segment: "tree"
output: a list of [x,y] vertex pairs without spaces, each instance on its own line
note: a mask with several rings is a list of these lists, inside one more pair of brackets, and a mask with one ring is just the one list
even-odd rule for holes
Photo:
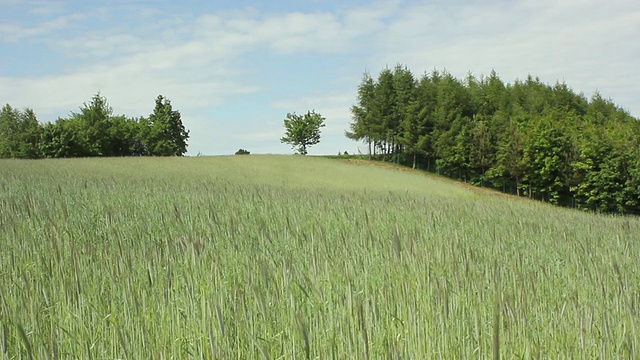
[[79,121],[75,118],[67,119],[60,118],[54,123],[46,123],[43,127],[42,136],[42,140],[40,144],[39,150],[45,158],[61,158],[80,157],[87,156],[83,138],[82,139],[83,130]]
[[496,148],[496,163],[489,172],[492,178],[515,181],[515,186],[516,194],[520,197],[520,183],[526,172],[527,167],[523,149],[524,143],[522,131],[519,129],[516,121],[511,120],[503,131],[501,139],[497,143]]
[[32,109],[27,108],[22,111],[13,108],[7,103],[0,111],[0,158],[37,158],[41,156],[38,147],[40,140],[42,129],[36,118],[35,114]]
[[399,65],[392,70],[385,68],[375,80],[366,72],[358,89],[357,104],[351,108],[353,123],[345,136],[373,144],[373,156],[378,151],[382,153],[382,160],[396,160],[416,167],[424,163],[429,170],[434,162],[439,173],[473,182],[480,181],[491,186],[502,186],[504,191],[515,183],[516,194],[527,187],[529,196],[554,203],[620,213],[640,213],[640,121],[596,92],[590,100],[575,92],[563,82],[549,85],[530,75],[523,81],[517,80],[512,84],[505,84],[493,70],[488,77],[475,78],[471,73],[462,82],[446,71],[426,73],[417,81],[406,67]]
[[324,123],[325,118],[313,110],[308,112],[304,115],[298,115],[294,113],[288,113],[284,122],[284,126],[286,130],[285,136],[281,138],[281,142],[290,144],[293,148],[297,148],[298,153],[305,156],[307,153],[307,147],[317,144],[320,140],[320,128],[325,126]]
[[394,88],[396,101],[394,110],[395,120],[398,129],[394,137],[396,158],[403,152],[412,157],[413,163],[412,167],[415,169],[417,165],[418,144],[421,129],[419,125],[419,109],[416,105],[416,81],[413,75],[406,66],[397,65],[393,72],[394,80]]
[[0,158],[13,158],[17,157],[18,148],[20,144],[18,139],[19,135],[20,111],[12,108],[9,104],[6,104],[0,112]]
[[149,117],[150,131],[148,145],[149,155],[160,156],[182,156],[187,150],[187,141],[190,132],[186,130],[181,120],[180,112],[172,109],[171,102],[160,94],[156,100],[154,111]]
[[496,151],[495,147],[495,143],[488,124],[489,120],[485,120],[482,115],[478,115],[472,124],[471,131],[471,140],[469,157],[470,161],[470,166],[478,172],[482,179],[489,168],[494,164]]
[[83,103],[79,113],[71,113],[71,121],[77,122],[79,131],[76,135],[80,148],[78,153],[73,156],[86,156],[90,157],[95,156],[112,156],[110,132],[110,123],[113,111],[106,98],[97,93],[92,98],[91,103]]
[[393,151],[395,146],[395,136],[399,131],[399,118],[395,116],[396,104],[396,93],[394,87],[394,77],[393,72],[387,68],[382,70],[378,77],[377,83],[374,90],[374,126],[372,127],[374,135],[374,140],[378,146],[382,149],[383,160],[387,160],[387,155]]
[[236,154],[234,155],[249,155],[250,153],[250,151],[246,150],[241,148],[242,149],[240,149],[234,153]]
[[373,139],[372,134],[372,128],[374,121],[374,112],[373,108],[375,101],[375,84],[372,78],[368,72],[365,72],[361,83],[358,89],[358,105],[352,106],[351,110],[353,122],[350,125],[351,131],[346,131],[345,134],[348,138],[358,141],[363,140],[368,144],[369,152],[369,157],[371,160],[372,148],[371,144]]

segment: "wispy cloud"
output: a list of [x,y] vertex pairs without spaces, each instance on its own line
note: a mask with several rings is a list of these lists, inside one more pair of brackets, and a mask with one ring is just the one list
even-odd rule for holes
[[0,24],[0,35],[4,41],[11,42],[15,42],[36,37],[45,36],[49,36],[54,33],[72,28],[76,22],[84,19],[87,17],[82,14],[70,14],[68,15],[62,15],[46,21],[29,26],[22,25],[17,23],[6,23]]

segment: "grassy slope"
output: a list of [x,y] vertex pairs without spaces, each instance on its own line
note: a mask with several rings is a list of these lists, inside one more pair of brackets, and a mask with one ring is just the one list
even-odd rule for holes
[[638,357],[640,281],[637,265],[640,252],[640,219],[599,216],[474,191],[413,172],[319,158],[250,155],[245,157],[0,161],[0,290],[0,324],[3,329],[3,351],[9,358],[26,356],[30,351],[35,357],[154,358],[216,357],[223,358],[396,358],[488,358],[497,348],[504,357]]

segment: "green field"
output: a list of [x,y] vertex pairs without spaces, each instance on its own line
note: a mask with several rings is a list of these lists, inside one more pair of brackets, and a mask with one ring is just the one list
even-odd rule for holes
[[464,187],[424,175],[361,162],[298,156],[250,156],[226,157],[93,159],[0,161],[0,358],[157,359],[215,358],[224,359],[464,359],[496,357],[510,358],[638,358],[640,354],[640,218],[595,215]]

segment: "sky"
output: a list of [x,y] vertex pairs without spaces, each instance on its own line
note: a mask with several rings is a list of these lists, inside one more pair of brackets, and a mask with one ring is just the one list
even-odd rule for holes
[[351,121],[350,108],[356,104],[357,88],[366,70],[376,77],[383,68],[403,64],[417,76],[433,70],[446,70],[462,80],[469,72],[479,78],[494,70],[506,84],[535,75],[544,83],[564,82],[573,90],[590,98],[595,91],[640,118],[640,0],[489,0],[398,0],[376,1],[353,0],[221,1],[188,0],[176,1],[160,0],[64,1],[0,0],[0,105],[33,109],[41,123],[67,117],[98,93],[106,97],[115,114],[132,117],[149,116],[159,94],[169,99],[190,133],[188,155],[229,155],[242,148],[254,153],[290,154],[292,146],[279,142],[284,133],[283,120],[289,112],[301,114],[313,109],[326,118],[320,143],[308,149],[310,155],[354,153],[366,147],[343,136]]

